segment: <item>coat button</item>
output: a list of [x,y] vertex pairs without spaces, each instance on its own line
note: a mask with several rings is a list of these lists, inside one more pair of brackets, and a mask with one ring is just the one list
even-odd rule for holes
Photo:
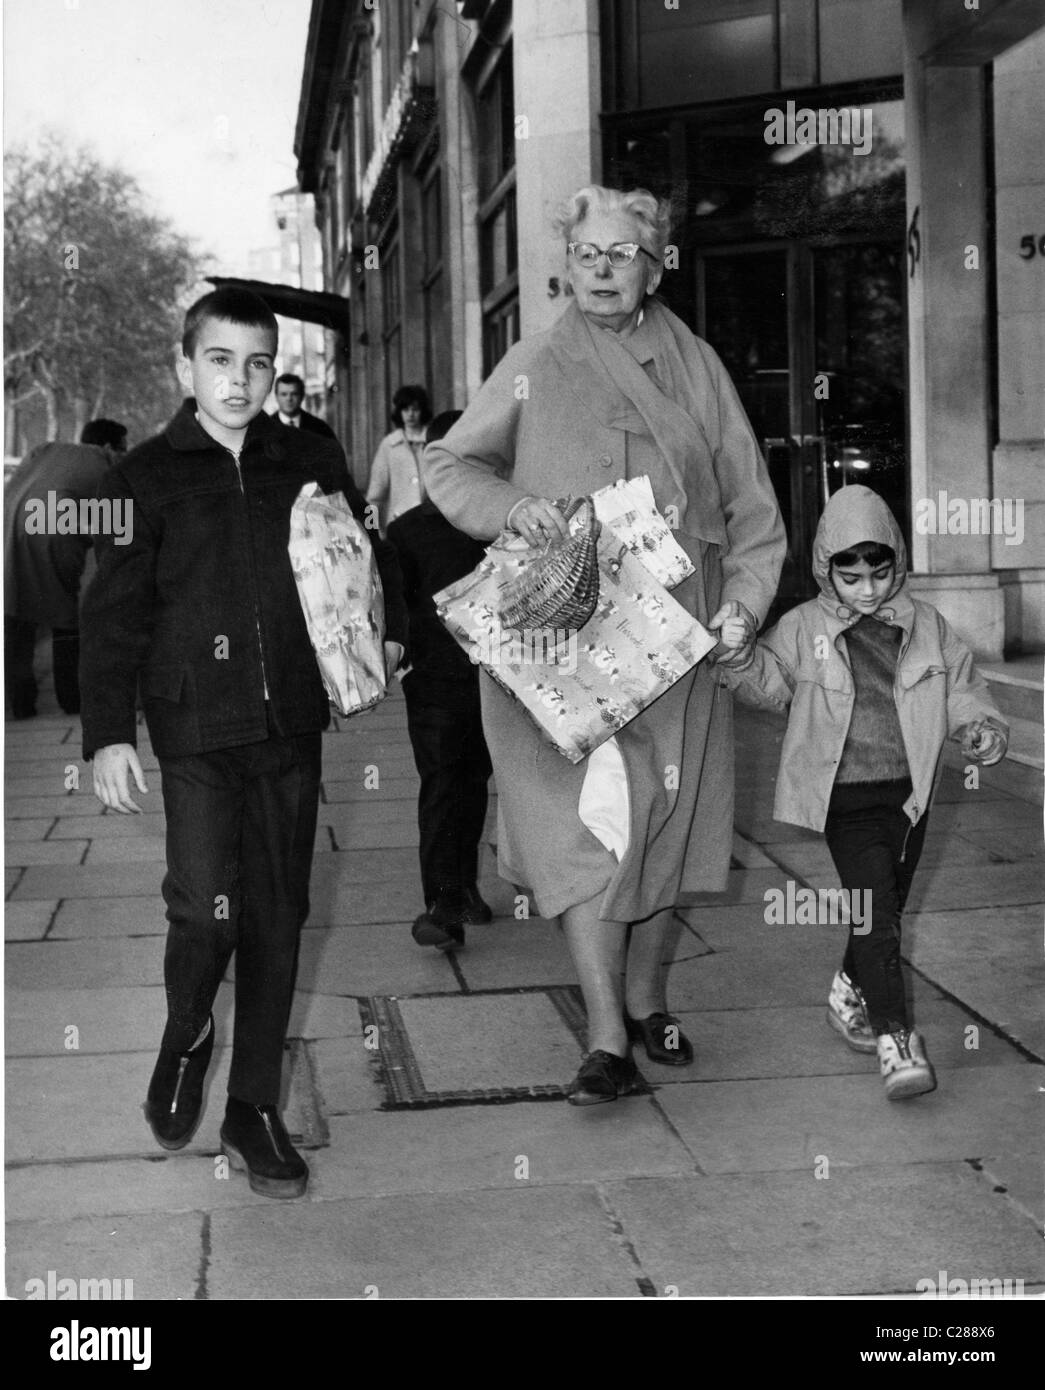
[[611,455],[605,454],[599,456],[597,461],[600,466],[604,468],[610,468],[613,464],[613,459]]

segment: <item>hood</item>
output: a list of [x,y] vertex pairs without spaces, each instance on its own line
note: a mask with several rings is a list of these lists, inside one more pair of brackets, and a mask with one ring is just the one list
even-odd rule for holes
[[[863,485],[855,484],[842,488],[830,498],[820,519],[813,545],[813,573],[823,598],[834,613],[847,621],[860,615],[839,600],[830,579],[830,557],[862,541],[873,541],[890,546],[896,554],[895,578],[885,603],[897,596],[906,582],[907,574],[906,546],[900,529],[891,511],[879,495]],[[893,616],[879,609],[882,619],[889,621]]]

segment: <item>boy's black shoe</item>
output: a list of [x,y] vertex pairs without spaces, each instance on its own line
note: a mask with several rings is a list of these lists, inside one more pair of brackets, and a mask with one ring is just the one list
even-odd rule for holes
[[305,1194],[309,1177],[309,1167],[293,1147],[276,1107],[270,1105],[256,1106],[229,1096],[220,1136],[222,1152],[229,1158],[231,1166],[238,1171],[246,1171],[251,1189],[259,1194],[276,1198],[296,1198]]
[[414,940],[420,945],[431,946],[444,951],[451,951],[464,944],[465,936],[463,928],[465,907],[463,895],[459,893],[444,893],[428,906],[427,910],[416,918],[411,929]]
[[491,923],[493,916],[492,910],[479,894],[477,887],[473,885],[462,890],[462,909],[459,921],[465,925],[478,925]]
[[162,1047],[151,1078],[144,1109],[146,1118],[158,1143],[167,1150],[182,1149],[192,1138],[200,1119],[204,1082],[214,1046],[214,1023],[212,1014],[209,1019],[206,1036],[187,1052],[179,1053]]

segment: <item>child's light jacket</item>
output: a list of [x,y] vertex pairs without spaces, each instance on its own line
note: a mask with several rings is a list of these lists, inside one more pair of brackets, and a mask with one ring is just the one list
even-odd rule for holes
[[839,600],[829,576],[830,556],[866,540],[890,545],[897,557],[895,584],[875,617],[904,631],[893,689],[913,790],[903,809],[915,824],[931,803],[935,774],[945,739],[973,721],[987,718],[1007,730],[968,649],[933,607],[909,596],[906,551],[902,534],[885,502],[868,488],[856,485],[841,489],[829,501],[819,523],[813,549],[813,569],[821,595],[791,610],[758,642],[752,664],[742,671],[719,670],[723,681],[751,703],[788,712],[788,724],[782,749],[773,812],[775,819],[822,831],[855,704],[855,689],[844,632],[862,616]]

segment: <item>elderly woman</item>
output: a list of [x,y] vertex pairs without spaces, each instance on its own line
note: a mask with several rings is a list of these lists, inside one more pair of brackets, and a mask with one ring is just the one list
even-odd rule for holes
[[[697,570],[673,592],[678,602],[713,630],[730,616],[744,618],[751,641],[773,598],[785,548],[782,522],[761,453],[732,384],[716,354],[656,298],[668,232],[668,208],[643,189],[625,193],[590,186],[573,195],[560,219],[573,298],[555,326],[512,347],[447,437],[425,451],[426,484],[433,501],[454,525],[487,542],[507,526],[535,545],[567,534],[566,522],[549,498],[589,494],[618,479],[648,474],[661,512],[678,519],[676,535]],[[611,1101],[636,1089],[637,1077],[628,1039],[641,1040],[650,1059],[680,1066],[692,1061],[692,1048],[667,1010],[661,964],[673,912],[681,891],[723,891],[732,841],[733,765],[731,697],[705,660],[584,762],[575,766],[543,741],[526,711],[483,674],[483,722],[499,789],[499,870],[504,878],[530,888],[542,917],[560,917],[582,988],[589,1024],[589,1051],[568,1095],[575,1105]],[[727,659],[740,664],[746,648]]]
[[421,458],[425,443],[425,430],[432,417],[432,410],[426,390],[421,385],[403,385],[394,393],[391,419],[395,428],[381,440],[373,460],[366,494],[367,502],[377,506],[381,533],[396,517],[422,503],[426,495],[422,479]]

